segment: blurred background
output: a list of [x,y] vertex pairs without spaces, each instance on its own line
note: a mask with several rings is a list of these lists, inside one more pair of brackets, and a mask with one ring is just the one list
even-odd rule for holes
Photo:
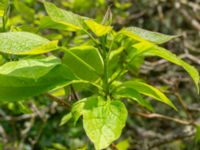
[[[163,89],[169,98],[175,103],[179,110],[178,112],[173,111],[168,107],[159,103],[152,104],[156,107],[156,113],[150,114],[140,113],[136,113],[138,108],[133,105],[129,106],[130,113],[128,118],[127,125],[123,131],[122,136],[108,149],[131,150],[144,150],[148,149],[159,150],[200,150],[200,126],[195,128],[191,122],[195,121],[200,124],[200,98],[190,78],[184,70],[164,60],[155,58],[148,58],[141,67],[139,75],[149,83]],[[112,26],[116,31],[128,26],[135,26],[150,30],[172,35],[179,35],[179,37],[169,42],[163,46],[200,70],[200,0],[53,0],[49,1],[54,3],[59,7],[87,17],[95,18],[97,21],[101,22],[108,8],[112,10],[113,21]],[[86,136],[82,126],[81,119],[75,127],[71,122],[59,127],[61,119],[69,111],[56,103],[49,100],[44,96],[38,96],[25,102],[1,104],[0,111],[0,150],[76,150],[95,149]],[[46,13],[40,0],[11,0],[8,13],[9,19],[7,25],[7,31],[28,31],[42,34],[50,39],[57,39],[69,47],[76,45],[83,41],[83,37],[67,31],[63,31],[44,29],[49,25],[43,24]],[[53,93],[55,96],[62,97],[64,91],[60,90]],[[0,64],[5,63],[2,57]]]

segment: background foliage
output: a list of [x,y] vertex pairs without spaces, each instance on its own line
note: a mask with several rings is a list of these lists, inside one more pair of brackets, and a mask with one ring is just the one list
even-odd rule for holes
[[[129,105],[129,115],[126,127],[123,131],[121,138],[112,145],[109,149],[118,149],[122,150],[129,149],[194,149],[199,150],[200,127],[194,128],[191,122],[199,123],[200,108],[199,97],[191,80],[187,74],[181,68],[171,64],[164,60],[156,58],[148,58],[145,62],[138,75],[152,84],[162,89],[178,108],[178,112],[174,111],[170,108],[160,103],[153,103],[156,113],[150,114],[142,109],[135,105]],[[59,7],[71,10],[78,14],[94,18],[101,21],[109,6],[111,7],[113,18],[113,27],[117,30],[125,26],[129,26],[133,25],[139,27],[168,34],[177,35],[182,35],[163,46],[171,50],[189,63],[195,65],[200,71],[200,40],[199,42],[200,34],[200,1],[178,0],[118,0],[87,0],[87,2],[83,0],[51,0]],[[83,149],[94,149],[92,145],[88,140],[82,128],[82,123],[80,120],[75,127],[71,122],[59,127],[62,117],[67,114],[66,109],[55,102],[52,103],[50,95],[42,95],[33,98],[30,101],[5,104],[1,104],[0,115],[0,144],[3,149],[22,149],[44,149],[48,150]],[[62,44],[71,47],[85,42],[83,36],[66,31],[50,30],[45,28],[52,25],[46,24],[47,20],[44,7],[39,0],[12,0],[8,10],[10,19],[8,21],[5,30],[18,31],[29,31],[45,35],[48,39],[57,40],[62,40]],[[2,64],[10,60],[15,60],[15,57],[6,58],[0,56],[0,63]],[[54,92],[54,95],[62,98],[64,90]],[[71,102],[75,99],[74,95],[68,95]],[[88,96],[90,91],[81,94]]]

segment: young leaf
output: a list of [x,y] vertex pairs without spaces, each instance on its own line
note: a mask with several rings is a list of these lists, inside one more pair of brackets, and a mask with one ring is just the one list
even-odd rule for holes
[[118,150],[128,150],[128,149],[130,146],[129,140],[127,139],[120,141],[116,146]]
[[60,126],[64,125],[65,124],[72,118],[72,114],[70,113],[67,114],[63,116],[59,125]]
[[32,33],[24,32],[7,32],[5,33],[0,33],[0,52],[11,54],[22,55],[33,55],[45,53],[54,50],[55,50],[59,47],[57,45],[58,41],[52,41],[52,42],[44,38]]
[[144,99],[143,98],[140,94],[139,92],[132,88],[123,87],[119,87],[121,88],[118,88],[116,92],[115,91],[114,96],[116,96],[116,98],[128,98],[134,101],[135,101],[142,106],[150,110],[151,111],[153,111],[154,110],[150,103],[148,103],[150,102]]
[[129,81],[122,83],[120,86],[120,87],[131,88],[142,94],[153,98],[166,104],[170,106],[176,110],[177,110],[173,103],[160,91],[154,87],[143,82],[137,81]]
[[98,50],[95,48],[91,46],[78,46],[80,47],[75,47],[65,51],[64,62],[76,75],[82,79],[86,80],[93,81],[100,77],[100,76],[103,72],[103,62],[100,54]]
[[68,84],[73,80],[77,80],[78,78],[73,74],[69,68],[64,65],[60,63],[58,59],[54,57],[48,57],[50,58],[36,59],[30,59],[17,61],[9,62],[0,67],[0,100],[3,101],[14,101],[27,99],[27,98],[41,94],[50,90],[64,86]]
[[178,37],[176,36],[167,35],[156,32],[149,31],[141,28],[135,27],[130,27],[123,29],[127,32],[127,36],[129,31],[131,35],[130,36],[134,37],[135,35],[135,40],[138,36],[139,37],[146,40],[156,44],[162,44],[171,40],[172,39]]
[[81,30],[82,29],[82,25],[84,20],[88,18],[84,17],[83,17],[73,13],[69,11],[64,10],[59,8],[55,5],[52,3],[48,2],[44,2],[44,5],[46,10],[48,14],[52,20],[58,23],[60,23],[67,26],[68,27],[69,27],[75,31],[77,30]]
[[88,27],[95,35],[99,37],[107,34],[110,32],[111,32],[112,28],[111,26],[107,26],[99,24],[96,22],[92,20],[86,20],[84,21]]
[[167,60],[171,62],[184,68],[192,78],[196,86],[198,93],[199,91],[199,84],[198,86],[199,78],[199,73],[195,68],[184,61],[176,56],[176,55],[167,50],[163,48],[158,46],[154,46],[154,47],[148,50],[147,52],[148,54],[158,56]]
[[92,107],[90,107],[90,109],[85,110],[83,116],[83,123],[86,133],[92,142],[94,143],[96,150],[104,149],[108,147],[114,140],[118,139],[121,134],[123,128],[124,128],[127,117],[127,112],[126,108],[122,102],[114,100],[114,101],[109,102],[109,101],[102,102],[102,103],[103,104]]
[[186,70],[193,80],[196,86],[198,93],[199,91],[199,84],[198,86],[199,78],[199,74],[197,70],[192,66],[187,63],[168,50],[166,50],[166,49],[149,42],[145,41],[146,42],[141,42],[133,45],[132,47],[134,48],[133,53],[130,60],[129,59],[129,63],[139,56],[158,56],[167,60],[173,63],[182,67]]

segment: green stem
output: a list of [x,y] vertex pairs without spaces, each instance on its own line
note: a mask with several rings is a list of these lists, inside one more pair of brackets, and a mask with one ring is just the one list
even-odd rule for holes
[[105,36],[101,38],[101,41],[103,54],[102,58],[103,56],[104,68],[103,83],[104,93],[105,91],[105,96],[106,100],[108,98],[110,93],[109,88],[109,78],[108,73],[109,57],[109,49],[108,49],[105,47],[106,43],[106,36]]
[[4,33],[6,30],[6,20],[4,15],[2,18],[2,24],[3,22],[2,28]]
[[109,93],[110,95],[109,86],[109,80],[108,73],[109,57],[109,52],[112,46],[111,46],[109,50],[106,46],[105,47],[107,38],[106,36],[100,37],[100,42],[93,37],[87,30],[83,29],[83,30],[92,40],[99,49],[100,51],[100,53],[103,59],[104,65],[103,83],[103,87],[105,95],[106,100],[108,98],[109,100]]
[[87,30],[83,29],[81,30],[86,33],[93,41],[94,43],[98,45],[99,43],[99,41],[94,38]]
[[109,95],[109,89],[108,76],[108,57],[107,52],[104,60],[104,82],[105,96],[108,97]]

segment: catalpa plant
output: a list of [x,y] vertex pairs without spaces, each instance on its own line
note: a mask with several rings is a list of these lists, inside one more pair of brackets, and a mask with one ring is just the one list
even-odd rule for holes
[[[73,121],[74,125],[82,117],[84,130],[91,141],[94,143],[96,150],[107,148],[112,142],[119,138],[126,123],[128,113],[125,104],[131,103],[139,105],[150,111],[154,109],[149,100],[144,97],[150,97],[155,100],[165,103],[173,109],[177,110],[176,106],[158,89],[137,78],[130,74],[137,74],[141,65],[146,57],[150,57],[157,56],[167,60],[183,68],[191,77],[198,91],[199,74],[195,68],[179,58],[174,54],[159,45],[176,37],[149,31],[135,27],[124,28],[119,31],[115,31],[111,25],[111,19],[108,13],[105,17],[103,23],[98,23],[93,19],[75,14],[57,7],[53,3],[43,2],[48,16],[42,19],[39,30],[50,28],[56,29],[62,32],[74,32],[80,37],[84,38],[84,42],[69,46],[65,42],[51,41],[34,33],[18,31],[12,32],[4,32],[0,33],[0,51],[4,57],[15,56],[15,60],[3,64],[0,68],[0,98],[1,102],[14,102],[24,100],[45,93],[51,94],[52,90],[62,89],[66,89],[70,86],[74,86],[81,98],[73,103],[70,108],[70,113],[63,117],[61,124],[65,124],[68,121]],[[86,98],[81,93],[85,91],[89,91]]]

